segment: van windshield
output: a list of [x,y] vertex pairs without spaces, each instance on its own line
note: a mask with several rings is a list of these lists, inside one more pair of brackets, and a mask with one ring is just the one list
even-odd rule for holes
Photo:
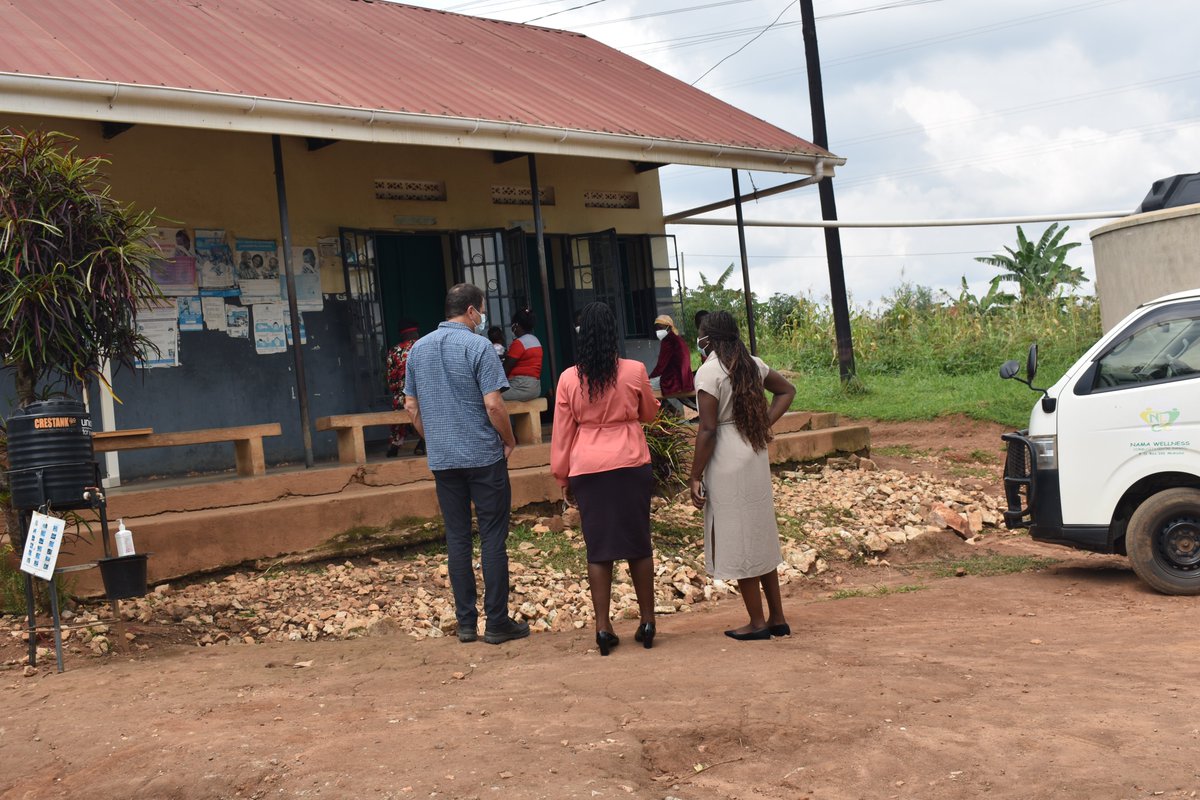
[[1200,320],[1193,318],[1181,318],[1159,322],[1137,331],[1120,342],[1098,361],[1096,387],[1114,387],[1165,380],[1200,373]]

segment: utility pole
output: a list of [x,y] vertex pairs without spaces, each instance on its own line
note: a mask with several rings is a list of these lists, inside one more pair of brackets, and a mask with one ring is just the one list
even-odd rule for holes
[[[841,381],[843,385],[854,379],[856,371],[839,228],[826,227],[824,233],[831,293],[831,301]],[[828,142],[820,65],[812,0],[799,0],[802,17],[802,26],[813,132],[813,143],[828,150]],[[817,183],[823,221],[837,220],[837,214],[832,177],[826,177]]]

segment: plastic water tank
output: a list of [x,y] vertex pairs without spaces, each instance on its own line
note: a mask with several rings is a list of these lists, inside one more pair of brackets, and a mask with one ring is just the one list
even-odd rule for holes
[[1137,210],[1138,213],[1200,203],[1200,172],[1199,173],[1181,174],[1158,180],[1153,183],[1150,191]]
[[84,508],[89,504],[83,500],[83,490],[96,482],[91,421],[83,404],[75,400],[58,399],[31,403],[10,416],[7,423],[12,502],[14,507],[21,510],[35,510],[48,501],[54,509]]

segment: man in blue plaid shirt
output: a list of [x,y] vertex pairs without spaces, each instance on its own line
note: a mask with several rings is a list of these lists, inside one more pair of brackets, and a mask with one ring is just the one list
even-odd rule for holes
[[478,638],[477,586],[472,565],[471,507],[473,502],[479,526],[484,587],[485,641],[494,644],[529,636],[529,626],[508,616],[509,576],[506,542],[509,531],[511,495],[506,461],[516,445],[502,393],[509,385],[491,343],[482,334],[488,327],[483,292],[472,284],[453,285],[446,296],[444,323],[414,344],[407,359],[404,402],[419,435],[425,438],[429,468],[433,473],[446,530],[449,575],[455,601],[459,641],[472,642]]

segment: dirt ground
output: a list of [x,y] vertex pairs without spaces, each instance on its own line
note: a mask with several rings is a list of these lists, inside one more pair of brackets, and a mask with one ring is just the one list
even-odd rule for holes
[[[733,642],[720,632],[744,622],[739,601],[730,598],[694,613],[659,618],[659,637],[649,652],[632,641],[634,622],[616,623],[623,642],[608,659],[597,656],[588,630],[544,634],[499,646],[389,634],[348,641],[297,642],[212,648],[164,647],[131,658],[114,655],[24,677],[19,667],[0,672],[0,796],[5,798],[82,797],[155,798],[300,797],[361,798],[963,798],[1080,798],[1193,797],[1200,786],[1198,692],[1188,679],[1196,599],[1160,596],[1139,583],[1123,560],[1036,545],[1021,535],[994,535],[973,546],[948,533],[909,542],[909,552],[889,551],[887,567],[835,565],[819,580],[788,585],[785,596],[794,636],[765,642]],[[999,427],[964,421],[872,425],[881,467],[941,470],[998,487]],[[969,566],[1033,554],[1058,561],[1025,571],[982,578]],[[931,565],[966,565],[964,578]]]

